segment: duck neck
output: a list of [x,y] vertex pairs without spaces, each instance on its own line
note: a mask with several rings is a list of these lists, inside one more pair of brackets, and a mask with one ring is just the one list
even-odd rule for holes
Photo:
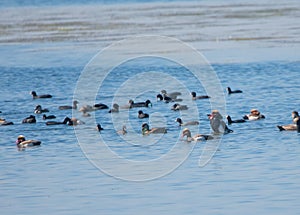
[[191,132],[190,131],[186,131],[184,135],[187,136],[187,139],[191,139],[192,137],[191,136]]

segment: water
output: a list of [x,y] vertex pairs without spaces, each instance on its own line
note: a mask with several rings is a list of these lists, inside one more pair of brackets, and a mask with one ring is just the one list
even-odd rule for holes
[[[240,15],[250,10],[264,18],[233,16],[227,11],[219,10],[219,2],[210,7],[205,2],[197,7],[203,15],[202,34],[183,23],[192,23],[196,15],[193,9],[197,3],[187,3],[182,12],[187,11],[193,16],[178,14],[178,6],[186,3],[172,3],[170,8],[160,3],[143,4],[140,12],[133,10],[121,12],[126,5],[105,6],[101,10],[106,14],[119,16],[120,20],[133,21],[132,14],[139,14],[139,18],[132,25],[100,28],[95,29],[96,37],[86,36],[83,32],[91,32],[92,26],[100,22],[94,16],[99,8],[54,5],[54,9],[42,7],[39,13],[27,13],[33,9],[11,9],[2,14],[1,23],[8,26],[1,38],[0,52],[2,57],[0,61],[1,87],[0,106],[1,116],[15,124],[0,127],[1,160],[0,165],[0,191],[2,198],[0,205],[2,214],[40,214],[47,210],[47,214],[79,214],[86,213],[109,214],[254,214],[299,214],[299,203],[299,135],[295,132],[279,132],[275,125],[291,123],[291,111],[299,109],[299,83],[300,73],[299,48],[295,16],[299,13],[297,2],[291,1],[287,4],[278,3],[271,6],[266,2],[248,5],[222,1],[222,5],[238,10]],[[101,48],[120,38],[126,38],[134,30],[140,35],[152,27],[152,33],[173,36],[183,40],[203,52],[211,63],[222,85],[226,101],[226,112],[235,119],[240,118],[256,107],[266,116],[266,120],[229,125],[234,132],[223,137],[220,146],[210,162],[205,167],[198,167],[199,157],[207,145],[201,141],[194,146],[179,140],[179,146],[182,151],[192,151],[184,163],[170,173],[157,179],[143,182],[124,181],[103,173],[86,158],[78,143],[73,127],[61,125],[48,127],[38,114],[36,124],[21,124],[22,119],[30,115],[37,104],[49,109],[60,120],[73,114],[70,110],[60,111],[57,106],[71,104],[76,84],[86,64]],[[154,115],[150,125],[166,125],[170,131],[157,143],[153,144],[155,136],[142,137],[130,132],[125,138],[137,141],[137,145],[127,143],[114,132],[119,129],[125,123],[138,133],[143,120],[136,119],[137,109],[122,112],[114,116],[117,124],[113,126],[111,117],[105,109],[95,112],[96,121],[101,123],[105,129],[101,134],[113,151],[126,158],[137,161],[150,161],[168,153],[178,139],[180,130],[174,121],[179,113],[170,111],[171,104],[163,104],[155,101],[157,84],[152,76],[153,89],[134,95],[126,95],[140,101],[150,98],[154,107],[142,110]],[[97,95],[97,100],[111,106],[114,98],[112,94],[125,81],[141,72],[150,71],[162,72],[176,76],[188,90],[203,94],[205,90],[184,67],[156,57],[118,66],[106,79]],[[211,110],[209,100],[195,102],[199,115],[189,114],[195,112],[182,112],[185,120],[197,118],[201,121],[200,129],[191,127],[193,133],[199,132],[210,133],[210,128],[206,116]],[[46,35],[54,30],[42,24],[59,13],[57,24],[69,19],[85,20],[89,25],[85,31],[79,22],[71,24],[72,30],[67,33]],[[14,143],[18,134],[23,134],[29,139],[38,139],[43,142],[40,146],[19,151]],[[76,128],[96,135],[94,119],[81,117],[76,111],[76,116],[87,123]],[[13,27],[7,23],[18,23],[20,18],[12,15],[21,12],[24,19],[36,24],[36,31],[26,27],[26,20]],[[30,90],[36,90],[38,94],[52,93],[53,99],[32,100]],[[225,91],[226,86],[243,90],[243,94],[227,95]],[[152,19],[141,16],[141,12],[164,14]],[[278,30],[274,26],[277,22],[285,24],[279,34],[273,34]],[[261,9],[270,10],[275,9],[280,12],[266,16]],[[166,83],[165,87],[170,91],[178,90],[177,86]],[[188,94],[181,89],[185,103],[190,102]],[[109,19],[102,19],[101,24],[119,22]],[[127,171],[130,176],[138,176],[143,172]],[[211,21],[227,25],[204,26]],[[142,87],[145,82],[138,80],[135,87]],[[99,32],[112,29],[105,37]],[[119,166],[112,162],[111,167],[118,171]],[[166,23],[172,19],[174,24],[172,28]],[[130,120],[123,120],[122,115],[128,115]],[[154,171],[166,165],[162,162]],[[161,20],[161,25],[156,24],[156,20]],[[253,36],[252,32],[257,32],[259,36]],[[215,9],[220,12],[213,16]],[[133,8],[140,7],[133,3]],[[119,13],[111,12],[112,8]],[[75,18],[78,12],[83,12]]]
[[[93,5],[97,4],[101,5],[106,4],[118,4],[123,3],[121,4],[128,3],[144,3],[161,2],[158,0],[150,0],[152,1],[146,0],[116,0],[112,1],[106,0],[89,0],[85,1],[79,0],[72,0],[74,1],[69,0],[65,0],[61,1],[57,0],[48,1],[42,0],[30,0],[24,1],[14,0],[12,1],[4,0],[0,2],[0,7],[16,7],[37,6],[52,6],[79,5],[86,5],[88,4]],[[178,2],[178,0],[166,0],[163,2]],[[187,1],[187,2],[192,0],[184,0]]]

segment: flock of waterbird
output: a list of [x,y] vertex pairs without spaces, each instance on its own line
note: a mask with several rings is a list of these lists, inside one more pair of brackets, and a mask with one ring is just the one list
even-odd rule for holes
[[[233,123],[242,123],[255,120],[265,119],[265,116],[256,109],[251,109],[250,113],[244,116],[240,119],[232,120],[230,116],[226,116],[227,124],[223,121],[223,117],[218,110],[214,110],[209,114],[207,114],[213,134],[200,134],[192,135],[188,126],[199,125],[199,121],[194,121],[184,122],[180,117],[175,120],[181,127],[187,127],[182,130],[182,138],[186,137],[186,141],[190,142],[193,141],[200,141],[213,139],[215,135],[227,134],[233,132],[227,125],[229,125]],[[47,109],[43,109],[41,105],[37,105],[32,113],[37,114],[43,114],[43,120],[48,120],[44,123],[49,126],[62,124],[72,126],[84,124],[84,122],[76,118],[65,117],[63,121],[52,121],[57,117],[54,115],[46,115],[46,113],[50,111]],[[178,97],[182,94],[178,92],[167,93],[166,90],[162,90],[156,97],[157,101],[161,101],[167,103],[173,102],[171,110],[176,111],[181,111],[188,110],[188,106],[178,103],[184,100]],[[107,105],[100,103],[92,105],[84,105],[78,109],[78,101],[74,100],[72,106],[66,105],[57,107],[60,110],[64,110],[77,109],[81,112],[83,117],[88,117],[90,116],[89,112],[98,110],[109,109]],[[134,102],[133,100],[129,100],[127,105],[121,106],[115,103],[107,113],[118,113],[120,109],[147,108],[152,107],[152,103],[149,99],[144,102]],[[293,123],[286,125],[276,125],[280,131],[288,130],[286,131],[295,131],[300,132],[300,123],[298,111],[292,111],[292,117]],[[141,131],[142,135],[147,135],[159,133],[167,133],[168,128],[162,127],[150,127],[148,123],[143,123],[141,126]],[[18,147],[26,147],[40,145],[42,141],[34,140],[26,140],[23,135],[19,135],[16,143]],[[52,95],[48,94],[38,95],[35,91],[31,91],[32,99],[51,99]],[[208,99],[211,97],[206,95],[197,96],[196,92],[191,92],[191,99],[195,101],[203,99]],[[36,119],[35,115],[30,115],[22,120],[22,123],[36,123]],[[138,110],[137,117],[141,119],[149,118],[149,114],[145,113],[141,110]],[[0,125],[2,126],[13,125],[14,123],[3,118],[0,118]],[[231,90],[231,88],[227,87],[228,94],[233,94],[242,93],[242,90]],[[127,133],[126,125],[124,125],[121,131],[117,131],[118,134],[123,135]],[[95,128],[100,132],[105,129],[98,123]]]

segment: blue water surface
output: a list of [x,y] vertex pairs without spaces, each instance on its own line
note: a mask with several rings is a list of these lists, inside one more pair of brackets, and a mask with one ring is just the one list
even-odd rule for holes
[[[146,3],[161,2],[161,0],[111,0],[113,1],[107,0],[85,0],[87,1],[79,0],[61,0],[63,1],[57,0],[28,0],[24,1],[20,0],[4,0],[0,2],[0,7],[14,7],[35,6],[53,6],[74,5],[83,5],[104,4],[114,4],[135,3]],[[182,1],[180,2],[189,1],[195,1],[193,0],[165,0],[162,2],[175,2]]]
[[[81,214],[85,213],[108,214],[234,214],[284,214],[297,214],[300,210],[298,202],[299,198],[300,140],[297,132],[279,132],[275,125],[291,123],[291,112],[299,109],[299,62],[268,62],[224,64],[212,64],[224,89],[227,113],[234,118],[240,118],[252,108],[257,108],[266,116],[266,120],[229,125],[234,132],[223,137],[220,145],[212,160],[204,167],[198,167],[199,157],[205,146],[203,142],[198,143],[186,161],[174,171],[164,177],[144,182],[135,182],[120,180],[105,174],[91,164],[85,156],[77,142],[73,127],[62,125],[48,127],[38,114],[36,124],[22,124],[21,120],[32,113],[35,105],[40,104],[46,108],[60,120],[67,116],[71,116],[71,111],[58,111],[58,105],[71,104],[75,85],[82,71],[82,67],[0,67],[0,73],[2,78],[0,102],[1,117],[14,122],[14,126],[0,126],[1,137],[0,188],[2,199],[0,206],[3,214],[39,214],[45,211],[49,214]],[[167,152],[178,138],[180,130],[173,119],[179,114],[169,111],[171,105],[155,102],[156,93],[148,91],[147,97],[153,101],[153,108],[144,110],[150,113],[160,110],[164,112],[170,132],[156,145],[143,147],[151,137],[145,137],[140,146],[127,144],[116,136],[116,132],[112,124],[107,110],[96,111],[96,120],[102,124],[105,129],[102,133],[103,137],[110,139],[110,146],[113,151],[129,159],[138,160],[154,159]],[[195,83],[187,81],[192,78],[183,67],[174,65],[168,67],[163,62],[154,60],[152,65],[123,66],[107,77],[102,90],[112,91],[132,74],[147,71],[155,71],[175,72],[176,78],[183,81],[190,89],[202,93],[206,92]],[[17,134],[23,134],[27,137],[42,140],[42,146],[19,151],[14,143]],[[211,111],[209,100],[196,102],[200,111],[201,132],[210,133],[209,124],[205,115]],[[52,93],[53,99],[33,100],[29,93],[32,89],[40,93]],[[135,119],[137,109],[129,111],[133,126],[137,132],[142,121]],[[80,118],[87,123],[79,129],[88,129],[92,132],[96,132],[93,122],[90,118]],[[227,86],[243,90],[243,94],[227,95],[225,90]],[[112,95],[101,97],[100,89],[98,100],[111,106]],[[185,142],[181,142],[183,150],[191,146]],[[146,95],[140,95],[139,99],[144,100]],[[129,174],[139,174],[137,171]],[[143,81],[136,82],[142,85]]]

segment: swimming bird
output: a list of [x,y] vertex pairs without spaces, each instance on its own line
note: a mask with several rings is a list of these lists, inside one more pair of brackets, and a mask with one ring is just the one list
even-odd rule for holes
[[251,120],[249,121],[254,120],[265,119],[265,116],[260,113],[257,109],[253,109],[249,112],[251,113],[244,116],[243,115],[243,119],[247,120]]
[[129,100],[129,108],[142,107],[151,107],[152,105],[151,101],[149,100],[144,101],[146,102],[139,102],[135,103],[133,100]]
[[43,114],[43,120],[51,119],[55,119],[57,117],[55,115],[51,115],[47,116],[46,114]]
[[36,123],[36,119],[35,116],[31,115],[30,116],[22,120],[22,123]]
[[60,106],[58,107],[60,111],[61,110],[76,109],[77,109],[77,104],[79,103],[76,99],[75,101],[74,99],[73,104],[72,106],[68,105]]
[[187,105],[182,105],[178,103],[176,103],[172,106],[171,110],[177,111],[180,110],[187,110],[188,109]]
[[186,137],[185,136],[187,137],[187,141],[189,142],[194,141],[200,141],[213,139],[214,138],[210,135],[201,134],[197,134],[192,137],[190,130],[188,128],[184,128],[186,129],[183,129],[182,133],[182,137]]
[[118,134],[122,134],[123,135],[127,134],[127,130],[126,125],[123,125],[122,128],[122,130],[117,131]]
[[20,148],[30,147],[33,146],[37,146],[41,144],[41,141],[37,140],[27,140],[26,141],[25,136],[21,135],[19,135],[16,141],[17,146]]
[[36,95],[38,94],[34,91],[31,91],[30,93],[33,97],[33,99],[44,98],[52,98],[52,95],[48,94],[40,95]]
[[175,92],[169,93],[168,94],[166,90],[161,90],[161,94],[164,96],[170,97],[172,99],[177,99],[178,96],[182,94],[179,92]]
[[35,108],[34,113],[39,114],[47,112],[49,112],[49,110],[47,109],[42,109],[42,106],[41,105],[37,105]]
[[194,125],[199,125],[199,121],[191,121],[184,123],[183,122],[181,118],[177,118],[175,121],[179,123],[179,126],[183,126]]
[[228,86],[227,89],[228,94],[231,94],[242,93],[242,90],[231,90],[230,86],[229,88]]
[[211,114],[208,114],[208,115],[210,122],[211,127],[214,132],[218,134],[225,134],[233,132],[233,130],[229,129],[226,124],[223,120],[223,118],[221,114],[220,114],[218,110],[213,110]]
[[228,114],[227,117],[226,116],[228,124],[237,123],[243,123],[247,121],[245,119],[241,119],[233,120],[232,119]]
[[191,92],[192,98],[192,100],[205,99],[211,98],[207,95],[204,95],[198,96],[197,97],[196,92]]
[[72,120],[68,117],[65,117],[63,121],[62,122],[56,121],[49,121],[44,124],[49,125],[54,125],[65,124],[65,125]]
[[109,113],[118,113],[119,111],[119,105],[115,103],[114,102],[112,109],[109,110]]
[[101,130],[104,130],[102,126],[98,123],[96,127],[97,131],[101,132]]
[[151,133],[155,134],[162,133],[167,133],[167,129],[163,127],[152,128],[150,129],[149,125],[147,123],[143,123],[142,126],[142,134],[144,135],[153,134]]
[[6,119],[0,118],[0,126],[14,125],[13,124],[15,123],[8,121],[4,120]]
[[281,131],[285,130],[289,131],[293,131],[298,130],[296,131],[300,132],[300,120],[299,113],[297,111],[293,111],[292,114],[292,116],[293,124],[283,125],[277,125],[278,129]]
[[145,113],[144,114],[142,110],[139,110],[138,113],[138,118],[141,119],[145,118],[149,118],[149,114]]

